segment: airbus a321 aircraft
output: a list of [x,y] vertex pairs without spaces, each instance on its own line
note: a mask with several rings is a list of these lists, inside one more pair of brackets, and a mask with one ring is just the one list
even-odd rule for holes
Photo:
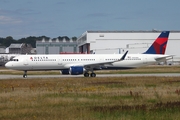
[[68,74],[75,75],[84,74],[85,77],[96,77],[95,70],[110,69],[114,70],[121,69],[127,69],[140,67],[149,65],[154,64],[169,57],[171,57],[171,55],[164,55],[166,48],[167,43],[169,34],[169,31],[163,31],[150,47],[147,51],[141,54],[128,54],[127,55],[128,51],[125,52],[125,54],[73,54],[63,55],[59,54],[53,55],[21,55],[16,57],[11,61],[10,61],[5,64],[6,68],[17,70],[21,70],[24,71],[23,77],[26,78],[27,76],[27,71],[52,70],[60,70],[62,74]]

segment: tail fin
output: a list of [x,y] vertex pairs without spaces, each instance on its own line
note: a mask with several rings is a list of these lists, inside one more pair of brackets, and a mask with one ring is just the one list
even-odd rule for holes
[[144,54],[164,54],[166,49],[168,39],[169,35],[169,31],[163,31],[159,36],[150,47]]

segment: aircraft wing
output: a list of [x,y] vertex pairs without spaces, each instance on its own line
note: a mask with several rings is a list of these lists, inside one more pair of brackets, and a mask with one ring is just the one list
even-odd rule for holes
[[105,62],[93,63],[88,63],[83,65],[86,66],[94,66],[99,65],[97,66],[107,64],[111,64],[115,62],[123,61],[125,58],[128,52],[127,50],[126,52],[120,59],[112,61]]
[[111,64],[115,62],[123,61],[125,58],[128,52],[127,50],[126,52],[120,59],[112,61],[104,62],[91,63],[81,64],[68,64],[64,66],[67,68],[68,68],[72,66],[83,66],[87,69],[92,68],[100,68],[100,66],[102,66],[106,64]]
[[84,68],[87,69],[93,69],[91,68],[102,69],[100,68],[106,64],[111,64],[115,62],[123,61],[125,58],[128,52],[127,50],[126,52],[120,59],[113,61],[104,62],[94,63],[90,63],[84,64]]

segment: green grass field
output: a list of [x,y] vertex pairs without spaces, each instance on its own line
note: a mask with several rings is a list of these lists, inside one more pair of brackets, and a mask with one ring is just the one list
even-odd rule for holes
[[[159,119],[166,120],[175,120],[180,118],[180,77],[158,77],[152,76],[150,77],[127,77],[87,78],[82,77],[76,78],[57,78],[21,79],[12,79],[0,80],[0,119],[5,120],[30,120],[34,119],[41,120],[47,119],[56,120],[125,120],[142,120],[140,119],[155,120]],[[135,69],[130,72],[141,73],[148,73],[158,71],[161,73],[162,71],[167,72],[178,72],[179,67],[171,67],[168,66],[164,67],[147,67],[135,70]],[[45,72],[40,72],[37,74],[46,74],[50,72],[56,72],[54,71],[47,71]],[[103,73],[109,72],[111,73],[122,72],[120,71],[104,71]],[[15,74],[22,74],[22,72],[12,73]],[[33,71],[31,74],[35,74]]]

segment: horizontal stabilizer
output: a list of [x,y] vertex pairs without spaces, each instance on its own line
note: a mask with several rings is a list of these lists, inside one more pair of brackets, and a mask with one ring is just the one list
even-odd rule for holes
[[173,59],[171,58],[175,55],[165,55],[167,56],[159,57],[155,58],[156,61],[168,60]]

